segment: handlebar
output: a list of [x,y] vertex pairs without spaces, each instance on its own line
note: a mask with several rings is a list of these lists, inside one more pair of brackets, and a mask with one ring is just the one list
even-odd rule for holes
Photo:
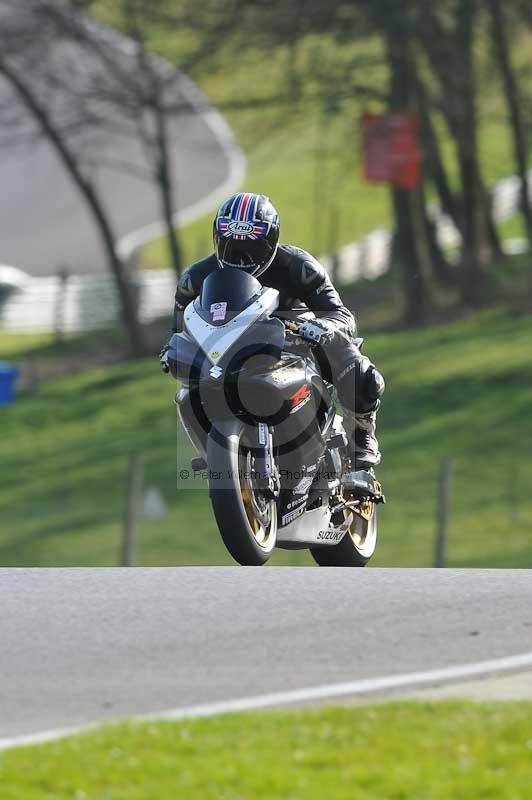
[[297,334],[299,333],[299,325],[296,323],[292,321],[287,320],[283,320],[283,323],[286,329],[292,333]]
[[[286,320],[282,319],[283,324],[286,330],[291,333],[295,335],[300,335],[300,324],[294,322],[290,320]],[[358,337],[352,340],[354,345],[361,351],[364,343],[364,338]],[[315,346],[319,343],[303,336],[301,336],[304,342],[309,346]]]
[[292,321],[286,320],[282,320],[283,323],[287,332],[294,334],[296,336],[300,336],[300,340],[305,346],[309,348],[313,348],[317,346],[318,342],[313,341],[310,339],[300,335],[300,325]]

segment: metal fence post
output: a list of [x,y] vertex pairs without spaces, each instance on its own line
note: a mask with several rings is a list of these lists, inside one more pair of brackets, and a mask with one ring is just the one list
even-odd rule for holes
[[130,567],[134,565],[134,559],[136,540],[136,526],[142,490],[143,468],[143,462],[141,454],[133,454],[130,458],[129,464],[126,501],[121,556],[121,565],[124,567]]
[[69,278],[69,272],[65,267],[61,267],[57,273],[57,281],[58,285],[57,290],[54,314],[54,332],[56,341],[61,341],[65,331],[65,314],[67,294],[67,286]]
[[439,480],[439,492],[437,522],[437,529],[434,552],[434,567],[441,568],[445,567],[446,561],[448,538],[448,529],[452,475],[453,471],[452,463],[449,458],[444,458],[442,462]]

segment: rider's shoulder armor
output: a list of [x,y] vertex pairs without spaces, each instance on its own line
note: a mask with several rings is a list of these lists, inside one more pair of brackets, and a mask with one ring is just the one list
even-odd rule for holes
[[300,248],[290,245],[280,245],[272,266],[279,282],[286,288],[288,294],[303,301],[307,307],[319,317],[326,318],[336,323],[338,327],[343,329],[351,335],[355,334],[356,328],[354,319],[350,311],[345,307],[326,270],[311,254]]
[[292,288],[297,290],[299,296],[303,297],[314,292],[329,281],[326,271],[320,263],[308,252],[300,248],[290,245],[282,244],[279,248],[278,255],[275,260],[281,262],[286,272],[287,279]]

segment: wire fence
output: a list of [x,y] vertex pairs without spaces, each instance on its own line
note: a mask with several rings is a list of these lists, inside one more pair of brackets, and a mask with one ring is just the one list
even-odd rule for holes
[[[71,276],[66,279],[60,275],[54,277],[30,279],[24,287],[13,290],[0,307],[0,325],[5,331],[52,332],[61,333],[82,332],[108,327],[116,323],[120,315],[119,301],[114,282],[111,277],[105,275],[91,276]],[[138,299],[140,321],[146,323],[170,312],[176,282],[175,273],[170,270],[140,272],[133,283]]]
[[[107,327],[116,323],[120,316],[120,307],[114,282],[110,276],[102,275],[67,276],[61,269],[55,277],[27,277],[23,282],[14,287],[3,281],[0,266],[0,327],[7,331],[18,332],[81,332]],[[360,279],[374,280],[388,271],[390,263],[393,236],[389,230],[377,229],[358,241],[343,247],[333,254],[322,256],[321,260],[339,286],[348,284]],[[172,269],[136,272],[134,283],[138,299],[140,321],[147,322],[169,313],[176,280]],[[520,184],[517,176],[511,176],[498,182],[492,192],[493,213],[496,223],[503,222],[516,214],[520,205]],[[436,208],[432,208],[431,212],[441,246],[447,249],[460,246],[460,235],[451,219]],[[526,240],[514,239],[504,243],[508,253],[524,252],[527,248]]]

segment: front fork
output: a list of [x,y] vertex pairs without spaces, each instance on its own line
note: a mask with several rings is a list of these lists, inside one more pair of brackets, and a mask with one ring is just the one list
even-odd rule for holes
[[280,491],[280,483],[279,472],[276,466],[275,462],[273,446],[273,436],[272,431],[266,423],[258,422],[256,430],[256,442],[253,453],[254,457],[254,481],[256,486],[263,491],[266,496],[272,499],[276,499],[279,495]]

